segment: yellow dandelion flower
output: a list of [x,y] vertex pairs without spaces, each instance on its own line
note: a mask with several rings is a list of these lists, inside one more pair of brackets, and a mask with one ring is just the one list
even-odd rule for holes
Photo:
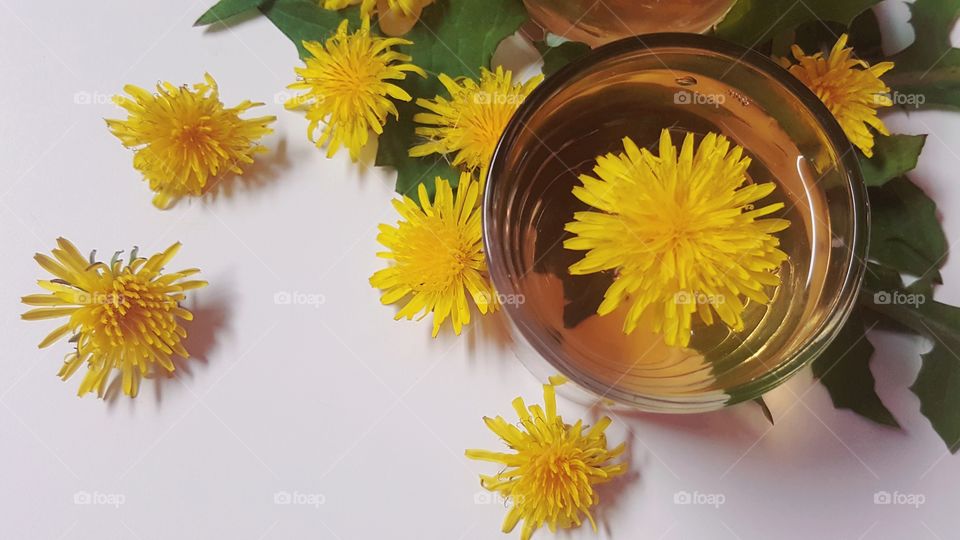
[[423,184],[419,186],[419,205],[408,196],[392,201],[401,218],[396,227],[380,224],[378,241],[389,250],[377,255],[393,262],[390,266],[375,273],[370,279],[371,285],[383,291],[381,302],[386,305],[407,300],[395,317],[411,320],[419,313],[421,318],[433,313],[433,337],[437,335],[442,324],[449,316],[455,333],[459,335],[463,326],[470,322],[470,309],[467,298],[468,293],[481,314],[496,310],[495,294],[488,280],[481,235],[481,214],[478,204],[480,187],[471,175],[463,173],[455,197],[449,182],[436,177],[436,195],[432,203]]
[[521,397],[516,398],[512,404],[519,417],[522,429],[500,417],[484,419],[487,427],[501,438],[513,452],[507,453],[482,450],[466,450],[467,458],[502,464],[506,469],[493,476],[481,475],[481,484],[484,488],[501,494],[511,505],[502,527],[503,532],[511,532],[520,520],[524,522],[521,531],[521,540],[528,540],[536,530],[546,524],[551,531],[580,526],[584,515],[596,531],[596,525],[590,510],[600,500],[593,487],[627,471],[626,462],[610,463],[626,449],[623,443],[610,451],[604,432],[611,422],[606,416],[588,430],[580,419],[573,425],[566,424],[556,410],[555,391],[553,385],[544,385],[544,407],[537,405],[526,406]]
[[[411,58],[391,49],[397,45],[407,45],[412,42],[396,38],[383,38],[371,35],[369,19],[364,19],[360,30],[348,34],[348,20],[343,20],[335,34],[323,44],[313,41],[304,41],[303,46],[312,55],[305,60],[305,67],[295,69],[300,81],[291,84],[288,88],[307,90],[305,94],[290,99],[286,104],[287,108],[294,108],[307,103],[308,136],[319,148],[328,144],[327,156],[332,157],[342,145],[348,147],[352,161],[358,160],[360,151],[368,141],[370,131],[381,134],[388,115],[399,116],[392,99],[407,101],[413,99],[407,92],[389,81],[405,79],[407,71],[426,76],[422,69],[410,63]],[[321,122],[325,123],[319,138],[314,140],[314,134]]]
[[107,119],[108,128],[125,146],[135,150],[133,166],[142,174],[156,194],[152,202],[159,208],[167,208],[174,200],[187,195],[200,195],[210,179],[227,172],[242,174],[242,166],[253,162],[253,155],[267,150],[257,142],[272,131],[267,125],[276,119],[273,115],[243,120],[239,115],[250,108],[263,104],[246,101],[227,109],[220,100],[217,84],[209,74],[205,74],[205,82],[193,85],[192,91],[185,85],[178,88],[167,82],[158,84],[156,95],[134,85],[126,85],[123,90],[132,97],[116,96],[113,101],[129,112],[126,120]]
[[378,12],[380,16],[378,23],[381,29],[386,35],[395,36],[406,34],[416,23],[424,7],[433,3],[434,0],[323,0],[323,8],[330,10],[338,10],[354,5],[361,4],[361,16],[366,17],[372,17],[374,13]]
[[754,209],[753,204],[775,191],[775,183],[745,184],[750,159],[742,156],[743,150],[718,134],[708,133],[695,150],[694,136],[688,133],[678,154],[667,129],[662,131],[659,143],[659,158],[646,149],[639,149],[628,137],[623,140],[625,152],[598,157],[594,172],[598,176],[580,175],[582,186],[574,187],[573,194],[596,211],[578,211],[565,229],[574,236],[564,241],[566,249],[587,251],[585,257],[570,267],[571,274],[578,275],[614,270],[617,275],[596,312],[606,316],[624,302],[629,304],[623,331],[631,333],[646,312],[650,311],[651,330],[662,333],[668,345],[688,346],[691,333],[692,316],[695,311],[705,324],[713,324],[713,311],[733,330],[743,330],[744,297],[764,304],[770,301],[763,287],[779,285],[778,268],[787,256],[777,248],[779,241],[773,234],[790,226],[785,219],[757,219],[782,209],[783,202]]
[[116,253],[110,264],[85,259],[73,244],[60,237],[51,257],[37,253],[35,260],[56,279],[37,281],[50,294],[34,294],[21,298],[24,304],[38,307],[23,314],[25,321],[69,317],[68,321],[48,335],[38,346],[42,348],[71,333],[76,349],[67,356],[58,376],[66,380],[83,364],[87,364],[87,372],[79,388],[78,396],[95,391],[102,397],[106,389],[108,376],[115,368],[121,371],[123,392],[132,398],[137,395],[141,378],[158,365],[171,373],[175,368],[170,356],[190,357],[181,342],[187,335],[179,320],[192,320],[192,314],[178,304],[185,299],[184,291],[206,286],[205,281],[183,279],[199,272],[198,268],[163,274],[161,269],[174,257],[180,246],[179,242],[148,258],[137,257],[135,248],[126,266]]
[[438,95],[432,100],[418,99],[416,104],[430,112],[416,114],[413,121],[424,125],[416,128],[416,134],[425,137],[427,141],[410,149],[409,154],[413,157],[421,157],[435,153],[444,154],[455,154],[452,163],[471,171],[483,171],[488,166],[500,137],[514,113],[534,88],[543,80],[543,76],[537,76],[522,84],[512,85],[512,73],[499,67],[494,73],[482,68],[479,82],[468,77],[455,80],[444,74],[439,75],[439,79],[450,95],[450,100]]
[[828,57],[824,58],[822,52],[807,56],[798,45],[793,45],[791,51],[797,63],[792,65],[787,59],[783,59],[782,64],[821,99],[835,117],[850,141],[868,157],[873,155],[874,136],[869,127],[873,128],[883,135],[890,134],[877,115],[877,108],[892,106],[890,88],[879,78],[894,67],[893,62],[882,62],[872,66],[862,60],[852,58],[853,48],[846,48],[848,36],[844,33],[833,47]]
[[[378,5],[378,0],[324,0],[323,8],[330,10],[339,10],[354,5],[361,4],[361,14],[365,17],[371,17],[377,11]],[[418,13],[423,7],[433,2],[433,0],[380,0],[385,8],[391,11],[395,11],[408,16]]]
[[[359,4],[364,0],[323,0],[322,3],[324,9],[331,10],[339,10],[354,5]],[[375,0],[374,1],[375,6]]]

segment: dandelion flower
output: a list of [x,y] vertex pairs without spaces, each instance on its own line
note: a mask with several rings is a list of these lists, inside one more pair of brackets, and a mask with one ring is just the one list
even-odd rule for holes
[[[305,60],[305,67],[295,69],[299,79],[288,88],[308,91],[287,101],[286,107],[291,109],[307,103],[308,135],[318,148],[328,144],[327,156],[332,157],[342,145],[348,148],[352,160],[358,160],[360,151],[368,141],[370,131],[381,134],[389,114],[398,117],[398,111],[392,99],[407,101],[412,99],[408,93],[389,81],[404,80],[408,71],[426,77],[422,69],[410,63],[411,57],[392,50],[393,46],[411,44],[406,40],[395,38],[383,38],[371,35],[369,20],[365,18],[359,31],[348,33],[348,20],[343,20],[335,34],[323,44],[313,41],[304,41],[303,46],[312,55]],[[321,122],[325,123],[318,140],[313,137]]]
[[566,424],[556,410],[555,391],[553,385],[544,385],[544,407],[532,405],[528,408],[519,396],[512,404],[520,419],[519,427],[501,417],[484,418],[487,427],[502,439],[513,452],[509,453],[480,450],[466,450],[467,458],[502,464],[506,468],[494,476],[481,475],[481,484],[484,488],[501,494],[511,505],[502,527],[503,532],[511,532],[522,519],[521,540],[528,540],[536,530],[546,524],[551,531],[580,526],[584,515],[596,531],[596,525],[590,510],[600,500],[593,487],[627,471],[627,463],[611,463],[625,448],[623,444],[609,450],[604,432],[611,422],[606,416],[589,429],[580,419],[573,425]]
[[537,76],[522,84],[512,85],[512,73],[499,67],[493,72],[482,68],[479,82],[468,77],[455,80],[444,74],[439,75],[439,79],[450,95],[450,100],[438,95],[432,100],[418,99],[416,104],[430,112],[415,114],[414,121],[423,125],[416,128],[416,133],[427,141],[410,149],[409,154],[413,157],[421,157],[435,153],[444,154],[455,154],[452,163],[471,171],[481,171],[487,168],[500,138],[510,119],[532,90],[543,80],[543,76]]
[[432,203],[423,184],[419,186],[419,204],[407,196],[393,202],[401,218],[396,226],[380,225],[378,241],[389,250],[377,255],[393,262],[390,266],[375,273],[370,279],[371,285],[383,291],[381,302],[386,305],[405,300],[395,319],[412,319],[419,313],[421,318],[433,313],[433,337],[437,335],[442,324],[449,316],[455,333],[459,335],[463,326],[470,322],[469,294],[481,315],[496,309],[494,292],[488,280],[481,236],[481,213],[478,206],[479,186],[470,174],[463,173],[455,195],[448,181],[436,177],[436,194]]
[[245,101],[229,109],[220,101],[217,84],[209,74],[205,74],[205,82],[194,84],[192,90],[185,86],[177,87],[167,82],[158,84],[156,95],[134,85],[126,85],[123,90],[132,97],[116,96],[113,101],[128,112],[127,120],[107,120],[108,127],[124,146],[135,150],[133,166],[142,173],[155,194],[153,204],[162,210],[182,196],[201,194],[210,179],[228,171],[242,175],[242,165],[252,163],[254,154],[267,150],[257,142],[272,131],[267,125],[276,119],[273,115],[243,120],[239,114],[261,104]]
[[799,46],[793,45],[791,52],[798,63],[791,65],[788,59],[783,59],[783,65],[819,97],[835,117],[850,141],[868,157],[873,155],[874,136],[869,127],[885,135],[890,134],[877,115],[877,108],[892,106],[890,88],[879,78],[894,67],[893,62],[883,62],[872,66],[862,60],[852,58],[853,48],[846,48],[848,36],[844,33],[833,47],[828,57],[824,58],[822,52],[807,56]]
[[34,294],[21,298],[24,304],[38,307],[23,314],[25,321],[69,317],[68,321],[49,334],[39,345],[41,349],[69,334],[76,348],[67,356],[58,376],[66,380],[84,363],[87,367],[87,372],[79,388],[78,396],[95,391],[102,397],[107,385],[108,376],[115,368],[121,371],[123,392],[132,398],[137,395],[141,378],[158,365],[171,373],[175,368],[170,356],[190,357],[181,342],[187,335],[179,320],[192,320],[192,313],[178,305],[185,297],[184,292],[205,286],[205,281],[183,279],[199,272],[197,268],[162,275],[162,268],[174,257],[180,246],[179,242],[148,258],[137,257],[135,248],[128,263],[124,265],[117,252],[110,264],[85,259],[73,244],[60,237],[51,257],[37,253],[35,260],[56,278],[37,282],[49,294]]
[[601,315],[609,314],[623,302],[630,306],[624,321],[624,332],[631,333],[648,310],[651,330],[662,333],[667,345],[687,346],[691,335],[692,316],[695,311],[705,324],[713,324],[713,311],[734,331],[743,330],[744,297],[764,304],[770,301],[763,287],[779,285],[778,268],[787,256],[777,248],[779,241],[773,234],[790,226],[785,219],[757,219],[782,209],[783,202],[754,208],[753,204],[775,191],[775,183],[745,184],[750,159],[742,156],[743,149],[715,133],[705,135],[696,149],[692,133],[685,136],[679,156],[667,129],[661,132],[658,156],[637,147],[628,137],[623,140],[625,152],[598,157],[593,176],[580,175],[582,186],[574,187],[573,194],[595,210],[577,212],[564,229],[574,236],[564,241],[566,249],[587,251],[586,256],[568,269],[573,275],[615,270],[616,276],[597,311]]
[[[338,10],[343,9],[352,5],[360,4],[364,0],[323,0],[323,8],[329,10]],[[375,0],[374,0],[373,5],[375,5]]]
[[416,24],[424,7],[430,4],[435,0],[324,0],[323,7],[329,10],[337,10],[361,3],[361,13],[363,17],[370,17],[376,12],[380,13],[378,23],[384,33],[391,36],[397,36],[405,34]]

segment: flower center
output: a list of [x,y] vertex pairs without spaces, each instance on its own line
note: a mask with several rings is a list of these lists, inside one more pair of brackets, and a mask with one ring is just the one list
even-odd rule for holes
[[551,446],[540,449],[541,454],[534,457],[531,462],[532,466],[532,474],[529,478],[541,486],[544,494],[555,501],[564,499],[574,491],[578,491],[580,477],[579,473],[582,464],[575,456],[571,455],[569,450],[555,444]]
[[112,280],[110,289],[98,292],[93,295],[94,312],[98,317],[98,321],[103,330],[104,338],[108,338],[111,345],[119,345],[124,343],[126,337],[143,334],[146,328],[158,334],[171,328],[175,321],[170,313],[176,303],[166,295],[155,291],[149,282],[138,274],[128,273],[123,274]]
[[432,292],[445,291],[464,270],[470,262],[470,255],[467,244],[455,228],[441,226],[439,227],[423,227],[416,230],[416,238],[411,238],[413,244],[421,247],[415,257],[412,257],[407,266],[407,270],[412,278],[410,282],[415,284],[412,288],[417,291]]
[[207,145],[211,128],[204,123],[198,122],[199,123],[185,125],[176,130],[174,136],[179,145],[188,150],[196,150]]

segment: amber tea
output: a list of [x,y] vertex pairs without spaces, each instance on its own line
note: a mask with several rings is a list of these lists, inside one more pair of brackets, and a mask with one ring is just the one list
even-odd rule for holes
[[555,34],[596,46],[627,36],[657,32],[703,32],[715,25],[730,9],[735,0],[605,0],[601,3],[594,0],[523,0],[533,18],[542,26]]

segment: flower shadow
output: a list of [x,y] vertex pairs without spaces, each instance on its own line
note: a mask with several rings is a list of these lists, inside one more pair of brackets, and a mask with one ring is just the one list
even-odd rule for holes
[[611,525],[617,512],[624,508],[625,494],[628,490],[633,489],[634,484],[640,481],[639,467],[634,467],[632,458],[628,447],[623,460],[629,466],[625,473],[605,483],[597,485],[595,489],[600,501],[596,507],[595,513],[598,529],[606,532],[606,535],[612,538],[616,537]]
[[[596,485],[595,490],[600,502],[592,509],[599,530],[604,530],[609,537],[616,537],[612,530],[611,522],[615,520],[614,516],[624,507],[625,494],[641,479],[640,471],[644,466],[635,464],[634,450],[638,445],[632,444],[635,440],[635,434],[634,427],[628,423],[620,421],[618,417],[613,417],[611,428],[619,424],[624,427],[622,439],[627,447],[619,459],[628,466],[624,474],[614,477],[610,481]],[[606,411],[597,403],[588,410],[587,415],[591,425],[595,424],[604,416]],[[620,443],[611,441],[608,446],[613,447]]]
[[267,153],[257,157],[253,163],[244,168],[243,174],[238,174],[227,171],[214,179],[203,191],[202,198],[203,203],[213,203],[223,198],[232,199],[240,194],[261,190],[270,186],[284,175],[280,174],[291,165],[287,151],[287,142],[286,138],[281,138]]
[[[158,405],[162,403],[164,383],[174,378],[192,378],[197,366],[207,366],[212,353],[216,348],[220,334],[228,326],[230,309],[227,293],[219,288],[202,295],[200,301],[195,298],[184,307],[193,313],[193,320],[184,323],[184,328],[188,333],[182,344],[191,355],[187,360],[174,355],[171,360],[175,367],[174,373],[168,373],[161,368],[155,369],[146,375],[141,383],[140,393],[142,396],[147,380],[151,381],[155,400]],[[122,377],[118,372],[108,386],[103,398],[112,408],[122,395]]]
[[514,345],[509,326],[509,322],[502,307],[498,311],[479,316],[474,322],[476,328],[466,335],[466,346],[468,361],[472,362],[476,360],[486,352],[492,351],[497,358],[513,360],[514,356],[510,354]]
[[740,449],[746,441],[753,441],[771,428],[760,407],[752,402],[745,402],[712,412],[689,414],[669,414],[651,413],[635,410],[619,410],[611,412],[619,420],[628,425],[632,430],[634,426],[643,425],[662,428],[674,433],[681,433],[693,440],[706,441],[710,444]]

